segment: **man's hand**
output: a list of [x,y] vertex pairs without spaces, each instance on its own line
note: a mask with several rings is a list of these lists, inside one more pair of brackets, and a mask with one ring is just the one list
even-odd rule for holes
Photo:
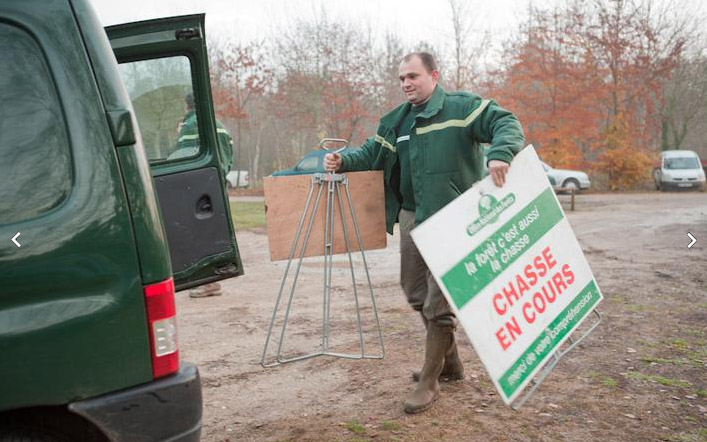
[[336,153],[329,153],[324,156],[324,167],[326,171],[332,172],[336,172],[341,168],[342,164],[342,158],[340,154]]
[[503,161],[497,160],[490,160],[488,163],[488,167],[489,173],[494,183],[498,187],[502,187],[505,183],[505,177],[507,172],[509,168],[509,164]]

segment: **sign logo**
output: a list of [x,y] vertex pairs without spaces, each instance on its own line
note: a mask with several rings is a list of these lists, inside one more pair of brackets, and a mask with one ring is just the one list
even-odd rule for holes
[[472,236],[478,232],[484,227],[497,221],[500,214],[512,205],[516,199],[514,194],[510,193],[504,197],[500,202],[494,196],[485,194],[481,196],[478,205],[479,218],[475,220],[467,226],[466,231],[469,236]]

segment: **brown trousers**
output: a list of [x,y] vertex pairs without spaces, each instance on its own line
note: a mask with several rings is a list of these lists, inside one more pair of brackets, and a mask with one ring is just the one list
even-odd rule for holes
[[457,323],[456,318],[444,296],[410,236],[410,232],[415,225],[415,212],[402,209],[399,215],[401,267],[400,274],[400,282],[408,302],[413,309],[422,313],[427,320],[434,323],[441,328],[455,330]]

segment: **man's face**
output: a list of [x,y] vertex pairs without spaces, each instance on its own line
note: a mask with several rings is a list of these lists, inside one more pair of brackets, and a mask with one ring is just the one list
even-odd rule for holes
[[418,56],[413,56],[410,60],[401,62],[399,69],[399,78],[402,90],[409,102],[415,105],[423,104],[432,94],[435,88],[439,75],[439,71],[428,72]]

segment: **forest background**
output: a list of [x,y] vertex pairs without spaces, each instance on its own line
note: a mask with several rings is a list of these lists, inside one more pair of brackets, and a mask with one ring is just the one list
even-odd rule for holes
[[324,137],[346,138],[356,147],[375,132],[378,118],[403,101],[396,75],[401,58],[410,51],[425,50],[437,56],[445,90],[466,90],[494,100],[517,115],[525,128],[527,142],[534,145],[542,159],[554,167],[578,169],[589,172],[594,188],[616,190],[644,188],[651,184],[651,171],[661,149],[693,149],[707,160],[707,46],[704,17],[677,0],[569,0],[546,8],[526,2],[520,25],[503,36],[485,29],[483,20],[473,12],[477,1],[449,0],[436,4],[449,10],[448,32],[434,40],[407,44],[391,31],[383,35],[322,7],[313,14],[297,18],[268,36],[243,43],[236,35],[207,34],[216,115],[234,137],[234,169],[249,170],[252,187],[262,186],[262,178],[277,170],[292,166]]

